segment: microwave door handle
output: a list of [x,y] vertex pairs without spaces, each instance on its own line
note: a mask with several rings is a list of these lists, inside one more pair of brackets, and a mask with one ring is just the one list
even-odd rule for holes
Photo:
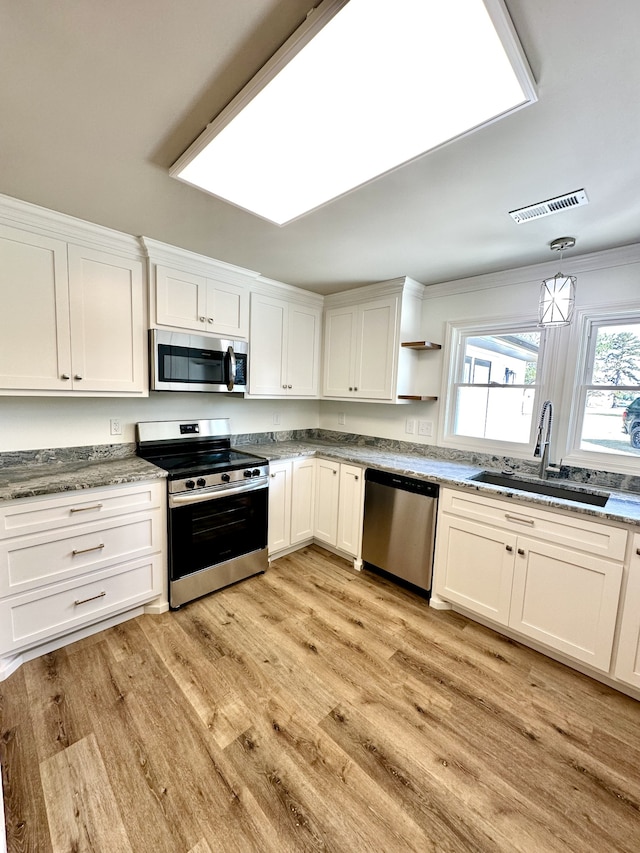
[[236,359],[234,351],[232,346],[228,346],[228,353],[230,366],[229,375],[229,380],[227,386],[227,390],[232,391],[235,383],[236,367]]

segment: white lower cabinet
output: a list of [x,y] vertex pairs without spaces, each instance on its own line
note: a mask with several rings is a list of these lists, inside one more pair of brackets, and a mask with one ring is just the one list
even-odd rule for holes
[[317,458],[316,491],[315,539],[350,555],[359,560],[361,548],[364,499],[364,473],[362,467]]
[[0,657],[25,650],[155,599],[162,593],[165,535],[164,482],[156,481],[99,489],[93,489],[34,499],[24,499],[8,502],[0,507]]
[[437,596],[541,643],[599,671],[609,672],[611,660],[623,571],[627,531],[577,516],[566,516],[558,513],[486,498],[463,492],[443,490],[441,496],[433,589]]
[[316,458],[303,458],[271,463],[270,470],[268,547],[270,555],[313,541],[326,545],[356,559],[356,564],[360,563],[364,498],[364,473],[362,467]]
[[636,688],[640,688],[640,534],[635,534],[633,538],[626,591],[618,640],[617,655],[615,667],[615,677],[621,681]]
[[316,460],[312,458],[295,459],[270,464],[268,547],[269,555],[313,539]]

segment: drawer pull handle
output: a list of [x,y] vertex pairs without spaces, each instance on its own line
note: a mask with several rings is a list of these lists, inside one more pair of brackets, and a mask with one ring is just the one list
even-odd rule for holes
[[518,548],[517,551],[518,554],[521,555],[525,555],[525,550],[521,548]]
[[529,525],[533,526],[535,522],[534,519],[520,517],[508,514],[505,514],[505,519],[511,521],[515,522]]
[[103,591],[98,594],[94,596],[81,600],[75,600],[73,605],[77,606],[106,596],[106,591]]
[[76,556],[82,554],[90,552],[104,549],[105,545],[102,543],[98,545],[84,549],[76,549],[72,550],[72,556]]
[[506,550],[507,552],[511,552],[513,551],[513,547],[510,545],[506,545]]
[[640,555],[640,548],[637,548],[636,551],[636,553],[639,557]]
[[94,510],[100,510],[103,506],[102,502],[97,504],[88,506],[80,507],[74,507],[70,508],[70,513],[75,513]]

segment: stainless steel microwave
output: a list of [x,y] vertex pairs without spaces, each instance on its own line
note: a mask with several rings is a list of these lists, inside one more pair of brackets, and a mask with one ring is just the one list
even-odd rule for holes
[[150,390],[163,391],[192,391],[238,393],[246,392],[248,371],[248,345],[246,341],[224,339],[152,329],[150,333]]

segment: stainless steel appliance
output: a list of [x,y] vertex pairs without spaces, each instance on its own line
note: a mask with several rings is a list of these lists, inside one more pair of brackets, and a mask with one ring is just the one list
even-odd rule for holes
[[374,469],[367,469],[365,475],[365,498],[363,544],[362,556],[365,562],[403,580],[428,593],[431,587],[437,504],[439,485]]
[[153,391],[195,391],[237,393],[246,391],[248,375],[248,345],[246,341],[224,339],[152,329],[149,336],[150,344],[150,386]]
[[172,610],[196,598],[267,569],[268,460],[231,448],[228,418],[211,420],[147,422],[137,424],[137,454],[168,472],[168,518],[169,602]]

